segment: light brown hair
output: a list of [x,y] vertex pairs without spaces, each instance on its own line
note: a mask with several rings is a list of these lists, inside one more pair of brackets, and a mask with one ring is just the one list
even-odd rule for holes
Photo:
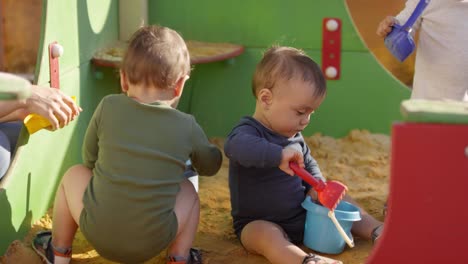
[[265,52],[262,59],[256,68],[252,82],[252,89],[253,95],[257,98],[257,92],[264,88],[272,90],[278,80],[290,80],[299,77],[304,81],[313,84],[316,88],[314,92],[315,96],[324,96],[326,93],[326,84],[325,79],[319,66],[301,50],[295,48],[274,46]]
[[121,69],[125,74],[129,82],[136,85],[140,84],[152,86],[164,89],[173,87],[180,78],[190,74],[190,59],[188,50],[184,40],[176,31],[166,27],[154,25],[142,27],[135,32],[131,38],[121,66]]

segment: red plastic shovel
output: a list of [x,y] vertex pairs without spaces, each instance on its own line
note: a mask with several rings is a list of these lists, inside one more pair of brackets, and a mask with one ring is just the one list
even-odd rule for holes
[[321,204],[332,211],[336,208],[339,203],[344,196],[347,189],[345,185],[340,182],[336,181],[327,181],[326,183],[320,180],[315,178],[306,170],[302,168],[295,162],[290,162],[289,165],[296,175],[297,175],[312,186],[314,190],[318,193],[318,198]]

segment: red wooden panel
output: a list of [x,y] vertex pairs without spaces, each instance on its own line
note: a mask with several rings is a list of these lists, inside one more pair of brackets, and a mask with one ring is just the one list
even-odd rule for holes
[[378,264],[397,263],[468,263],[468,255],[465,251],[468,247],[468,190],[468,125],[427,124],[417,123],[402,123],[393,126],[392,135],[392,146],[390,191],[387,216],[383,235],[366,263]]
[[330,80],[338,80],[340,77],[341,68],[340,70],[341,46],[341,36],[342,24],[340,18],[324,18],[322,28],[322,70],[326,78]]
[[57,44],[56,40],[55,42],[50,43],[48,47],[49,51],[49,67],[50,83],[50,87],[60,89],[59,74],[59,62],[58,60],[59,56],[54,56],[53,52],[53,48],[55,44]]

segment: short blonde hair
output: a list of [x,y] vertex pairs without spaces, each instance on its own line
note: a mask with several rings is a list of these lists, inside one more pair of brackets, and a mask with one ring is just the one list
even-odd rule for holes
[[278,80],[289,80],[296,77],[301,77],[303,81],[312,83],[316,86],[315,93],[316,96],[324,96],[326,93],[326,84],[325,79],[319,66],[301,50],[295,48],[289,47],[274,46],[267,50],[264,54],[262,59],[256,68],[252,82],[252,89],[253,95],[257,98],[258,91],[265,88],[271,90],[275,85]]
[[121,69],[125,74],[128,80],[132,84],[137,84],[150,85],[163,89],[172,88],[181,77],[190,74],[190,59],[188,50],[184,40],[177,32],[169,28],[155,25],[141,27],[135,32],[131,38],[122,62]]

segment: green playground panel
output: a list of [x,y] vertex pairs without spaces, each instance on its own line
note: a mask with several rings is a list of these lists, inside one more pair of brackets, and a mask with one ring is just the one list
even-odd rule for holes
[[368,51],[355,30],[343,0],[304,0],[286,1],[282,0],[234,1],[201,0],[195,1],[184,1],[160,0],[158,1],[149,1],[149,23],[168,26],[180,32],[184,38],[215,42],[231,42],[257,48],[267,47],[274,43],[316,50],[321,49],[321,42],[322,20],[326,17],[340,18],[342,22],[342,50]]
[[186,38],[214,42],[231,42],[244,45],[246,49],[242,55],[226,62],[196,65],[179,108],[194,115],[210,137],[225,137],[241,116],[251,114],[254,109],[254,100],[251,93],[251,79],[256,64],[260,59],[263,51],[273,44],[293,46],[304,50],[319,63],[321,63],[322,29],[322,20],[327,17],[339,18],[342,22],[342,44],[341,65],[342,75],[340,80],[327,82],[328,95],[324,103],[313,117],[309,126],[303,133],[307,135],[318,132],[337,137],[343,136],[355,128],[367,129],[376,133],[389,133],[391,122],[400,119],[399,105],[402,100],[409,97],[410,90],[389,74],[375,59],[363,43],[354,27],[344,2],[340,0],[297,0],[292,4],[280,0],[242,1],[227,3],[214,0],[188,1],[177,1],[164,0],[149,2],[149,23],[173,27]]
[[104,1],[71,1],[49,0],[43,2],[43,12],[41,38],[38,55],[38,61],[36,69],[36,82],[42,85],[48,85],[49,78],[48,47],[49,43],[56,41],[64,47],[64,54],[59,58],[60,70],[60,80],[61,90],[70,95],[76,95],[78,104],[84,109],[80,117],[65,128],[54,132],[40,131],[29,137],[23,128],[19,143],[19,147],[12,167],[0,184],[0,254],[1,256],[13,239],[22,239],[30,229],[32,223],[42,217],[45,212],[50,205],[60,178],[69,167],[81,161],[81,148],[83,136],[94,109],[101,98],[107,94],[119,91],[119,85],[117,81],[115,71],[110,69],[101,69],[97,71],[90,63],[90,59],[95,50],[115,41],[118,37],[118,2],[110,0]]
[[[376,63],[374,58],[370,53],[354,52],[342,52],[342,75],[340,81],[327,81],[328,93],[323,104],[311,118],[311,123],[303,134],[308,135],[317,132],[336,137],[344,136],[353,128],[367,129],[375,133],[389,133],[392,121],[401,119],[399,111],[400,102],[409,96],[409,90],[401,84]],[[210,64],[196,65],[192,74],[191,81],[184,91],[187,96],[182,99],[180,109],[192,113],[210,137],[224,137],[243,115],[253,114],[255,100],[252,95],[250,83],[254,69],[264,49],[248,48],[242,55],[236,58],[234,63],[219,62]],[[320,51],[304,50],[313,58],[320,62]]]
[[444,101],[418,100],[404,100],[401,105],[401,111],[403,120],[410,122],[438,123],[455,124],[468,124],[468,103],[464,102]]
[[[342,42],[342,73],[340,81],[328,81],[328,95],[322,106],[313,117],[304,134],[309,135],[316,132],[338,137],[355,128],[365,128],[372,132],[389,133],[391,121],[400,119],[399,103],[409,96],[409,90],[384,70],[362,43],[347,13],[343,0],[297,0],[292,4],[282,0],[241,1],[230,3],[212,0],[191,1],[187,0],[149,1],[149,22],[172,27],[177,30],[187,39],[216,42],[231,42],[245,45],[246,51],[238,57],[227,61],[196,65],[185,90],[179,108],[194,115],[210,137],[218,136],[225,137],[241,116],[251,114],[255,105],[249,88],[253,71],[264,50],[272,44],[289,45],[303,49],[320,64],[322,18],[327,17],[339,17],[343,23]],[[23,130],[14,164],[9,173],[0,185],[0,256],[13,239],[22,239],[29,230],[32,223],[41,217],[49,207],[62,174],[72,165],[81,162],[81,145],[86,128],[96,106],[104,95],[120,92],[116,69],[93,66],[90,60],[95,51],[118,40],[118,1],[107,0],[95,1],[73,1],[45,0],[43,6],[42,33],[36,74],[37,84],[48,85],[48,44],[56,41],[64,47],[64,55],[59,59],[61,89],[68,94],[76,96],[79,104],[84,110],[80,117],[69,126],[56,132],[41,131],[29,137]]]

